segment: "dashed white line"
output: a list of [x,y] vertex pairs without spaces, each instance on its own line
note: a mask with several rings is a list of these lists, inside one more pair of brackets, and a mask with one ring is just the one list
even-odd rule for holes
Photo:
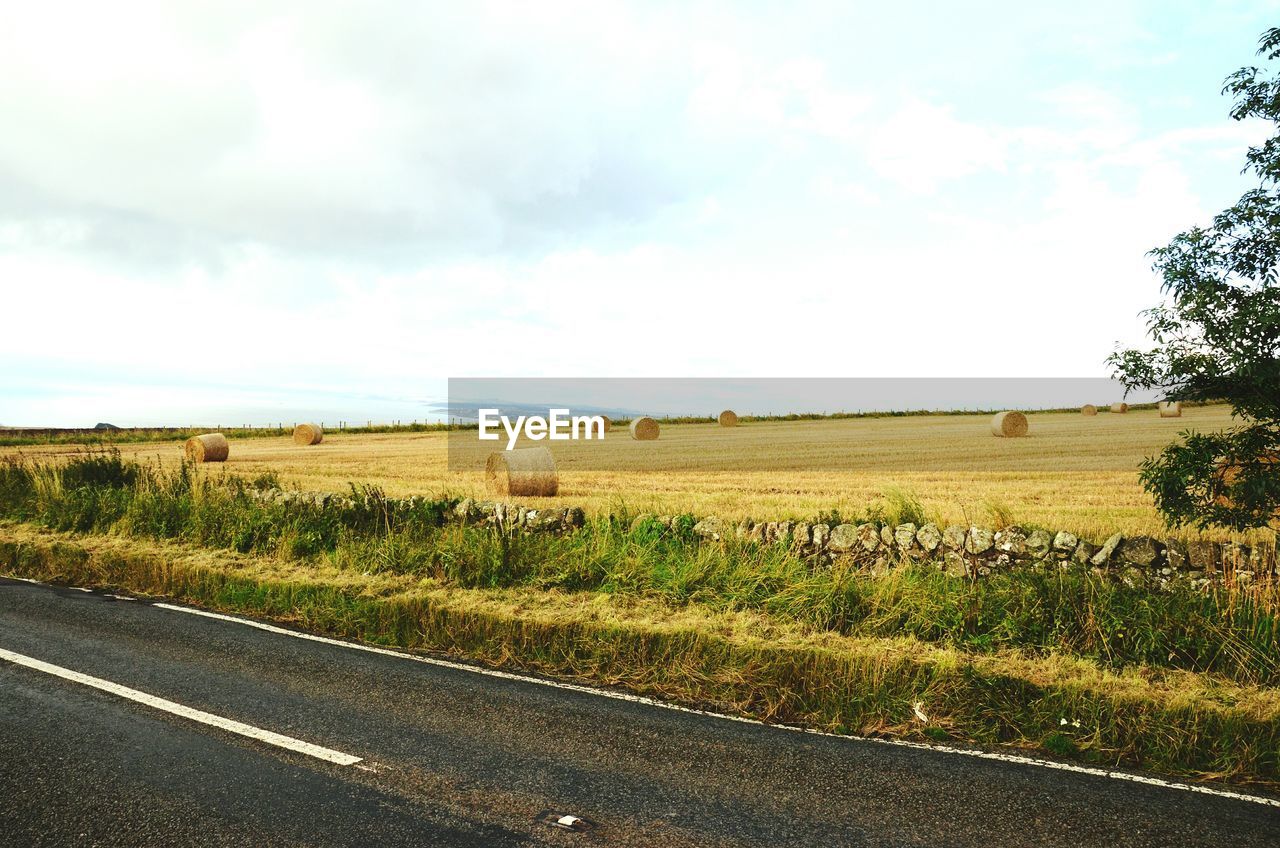
[[733,722],[848,741],[869,742],[885,745],[1038,767],[1213,796],[1280,808],[1280,800],[1125,772],[1004,753],[901,740],[832,733],[791,725],[767,723],[754,719],[688,707],[637,695],[512,673],[402,652],[288,629],[249,619],[165,603],[153,603],[154,607],[233,623],[280,635],[492,677],[585,694]]
[[190,707],[118,684],[0,648],[0,659],[115,695],[171,714],[282,748],[340,765],[353,765],[360,762],[362,758],[320,746]]

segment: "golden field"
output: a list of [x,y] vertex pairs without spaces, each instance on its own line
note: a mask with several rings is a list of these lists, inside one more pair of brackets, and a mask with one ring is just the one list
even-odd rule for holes
[[[906,492],[922,504],[930,518],[941,523],[1013,521],[1100,537],[1116,532],[1156,534],[1167,531],[1138,480],[1137,465],[1188,429],[1213,430],[1232,423],[1225,406],[1189,407],[1179,419],[1160,419],[1154,410],[1136,410],[1124,415],[1102,412],[1092,418],[1073,413],[1032,413],[1029,437],[1007,440],[990,435],[990,415],[952,415],[745,423],[733,429],[711,424],[664,424],[658,442],[631,441],[625,427],[615,426],[603,443],[554,442],[562,485],[556,502],[584,506],[591,514],[614,511],[713,514],[727,518],[808,519],[830,510],[857,517],[890,492]],[[225,471],[250,475],[273,472],[291,489],[345,491],[351,482],[377,485],[393,496],[451,494],[485,498],[482,463],[467,471],[450,471],[448,438],[475,440],[475,430],[458,433],[326,434],[320,446],[298,447],[287,435],[234,440]],[[180,442],[120,445],[123,455],[174,463],[183,455]],[[67,453],[78,449],[66,446],[0,448],[0,455]],[[501,442],[470,450],[477,460]]]

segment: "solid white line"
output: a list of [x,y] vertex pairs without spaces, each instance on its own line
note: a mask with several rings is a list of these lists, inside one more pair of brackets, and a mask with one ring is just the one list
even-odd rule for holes
[[68,669],[1,648],[0,658],[16,664],[110,693],[146,706],[263,742],[340,765],[351,765],[360,762],[362,758],[326,748],[186,706],[105,680]]
[[637,695],[512,673],[423,656],[292,630],[253,620],[203,610],[164,603],[153,603],[153,607],[234,623],[285,636],[457,670],[480,675],[580,693],[722,720],[849,741],[866,742],[1058,770],[1248,802],[1280,808],[1280,799],[1230,791],[1125,772],[1004,753],[901,740],[832,733],[791,725],[767,723],[755,719],[693,708]]

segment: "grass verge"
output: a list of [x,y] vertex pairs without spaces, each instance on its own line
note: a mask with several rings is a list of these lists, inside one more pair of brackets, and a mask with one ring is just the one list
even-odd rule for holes
[[661,598],[528,588],[466,588],[404,573],[357,574],[340,567],[116,536],[72,536],[9,521],[0,524],[0,572],[48,581],[113,587],[293,623],[315,631],[408,649],[428,649],[461,655],[484,664],[582,678],[696,706],[839,732],[1010,744],[1099,763],[1132,765],[1166,773],[1206,775],[1276,785],[1280,777],[1280,697],[1274,689],[1232,682],[1219,676],[1145,666],[1111,670],[1083,658],[1007,650],[977,653],[906,637],[859,636],[815,629],[752,610],[708,609],[696,604],[673,605]]
[[978,654],[1017,650],[1032,655],[1064,653],[1115,671],[1134,666],[1218,674],[1237,684],[1280,684],[1280,588],[1268,581],[1196,591],[1184,585],[1172,591],[1152,591],[1079,570],[1008,568],[976,581],[951,577],[926,564],[900,564],[883,574],[868,574],[852,563],[829,564],[805,558],[784,544],[763,544],[734,538],[715,544],[698,542],[691,516],[678,516],[670,531],[653,522],[631,522],[626,515],[593,519],[574,534],[506,533],[451,522],[449,498],[386,499],[377,489],[353,487],[351,498],[323,504],[262,499],[253,488],[272,484],[182,465],[172,469],[134,463],[112,452],[82,455],[64,463],[0,462],[0,516],[59,530],[161,540],[297,562],[309,569],[337,569],[356,584],[389,575],[463,589],[574,593],[601,592],[618,599],[652,599],[673,609],[696,608],[712,613],[751,613],[816,633],[875,638],[907,637]]

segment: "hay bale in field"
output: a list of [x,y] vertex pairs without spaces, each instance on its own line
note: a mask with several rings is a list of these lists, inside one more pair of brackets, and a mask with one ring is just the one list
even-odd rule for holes
[[293,441],[300,446],[308,446],[319,444],[323,438],[323,430],[318,424],[304,423],[295,426],[292,437]]
[[1026,437],[1029,427],[1026,416],[1022,413],[1015,411],[1005,411],[997,414],[993,417],[991,427],[993,435],[1000,437]]
[[229,452],[229,444],[223,433],[210,433],[189,437],[184,444],[185,455],[188,460],[195,463],[222,462],[228,458]]
[[657,421],[650,417],[637,417],[632,420],[630,424],[630,433],[632,438],[636,440],[655,440],[659,438],[659,433],[660,429]]
[[486,484],[491,493],[497,496],[529,496],[552,497],[558,493],[558,475],[553,455],[548,447],[537,447],[492,452],[486,463]]
[[1182,416],[1182,403],[1178,401],[1170,402],[1158,402],[1159,417],[1164,418],[1177,418]]
[[1081,414],[1085,416],[1096,416],[1098,413],[1097,407],[1091,404],[1087,404],[1081,407]]
[[1126,414],[1129,408],[1128,404],[1124,402],[1118,402],[1110,405],[1110,413]]
[[718,422],[721,427],[735,427],[738,423],[738,417],[734,411],[730,410],[723,410],[718,417]]
[[604,431],[607,432],[611,429],[612,422],[609,416],[603,415],[598,416],[603,420],[604,427]]

